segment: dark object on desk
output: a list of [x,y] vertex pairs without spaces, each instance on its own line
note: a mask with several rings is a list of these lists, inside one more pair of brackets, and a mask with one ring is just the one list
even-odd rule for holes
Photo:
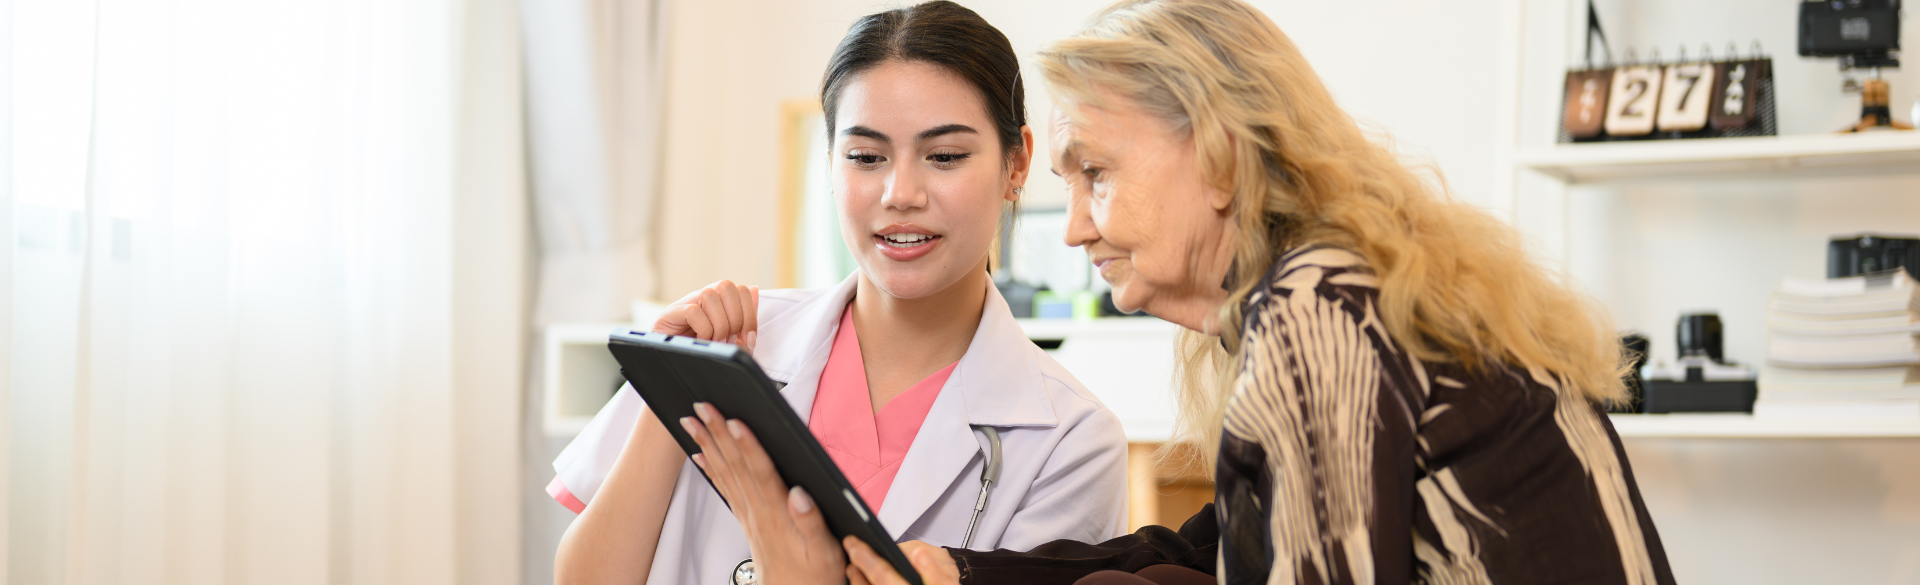
[[1715,312],[1703,312],[1684,313],[1678,321],[1676,336],[1679,358],[1700,355],[1704,355],[1716,363],[1724,363],[1723,338],[1722,323]]
[[1879,234],[1860,234],[1851,238],[1836,237],[1829,241],[1827,271],[1828,278],[1839,278],[1905,267],[1910,274],[1920,272],[1920,240],[1912,237],[1889,237]]
[[1010,278],[1005,280],[996,279],[994,283],[1008,305],[1010,311],[1015,318],[1031,318],[1035,316],[1033,300],[1037,292],[1042,289]]
[[1753,381],[1686,381],[1648,380],[1645,387],[1644,413],[1653,414],[1696,412],[1734,412],[1751,413],[1757,394],[1757,384]]
[[1628,392],[1628,402],[1608,405],[1607,411],[1611,413],[1640,413],[1644,411],[1645,381],[1642,377],[1642,369],[1647,364],[1650,342],[1648,338],[1638,332],[1630,332],[1621,337],[1622,348],[1628,353],[1630,370],[1623,379]]

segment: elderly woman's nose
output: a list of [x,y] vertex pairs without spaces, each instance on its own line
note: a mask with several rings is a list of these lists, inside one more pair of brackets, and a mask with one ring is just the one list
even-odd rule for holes
[[1074,193],[1069,195],[1067,214],[1068,221],[1065,232],[1065,243],[1069,246],[1075,247],[1087,245],[1099,239],[1099,233],[1091,215],[1090,197],[1079,193]]

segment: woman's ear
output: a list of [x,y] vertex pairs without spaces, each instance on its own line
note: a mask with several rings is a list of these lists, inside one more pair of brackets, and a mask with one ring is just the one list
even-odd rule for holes
[[1233,197],[1233,193],[1216,187],[1209,187],[1210,192],[1209,197],[1210,203],[1215,211],[1224,215],[1230,209]]
[[1020,130],[1022,141],[1022,145],[1019,151],[1013,154],[1009,161],[1011,188],[1006,196],[1006,200],[1017,202],[1022,195],[1024,185],[1029,175],[1034,151],[1034,138],[1031,128],[1023,125]]
[[[1234,196],[1233,192],[1209,185],[1208,197],[1210,205],[1218,212],[1226,213],[1230,208]],[[1229,150],[1228,154],[1230,163],[1236,167],[1240,164],[1241,145],[1239,140],[1223,128],[1221,133],[1225,136]],[[1236,173],[1230,172],[1228,176],[1232,176]]]

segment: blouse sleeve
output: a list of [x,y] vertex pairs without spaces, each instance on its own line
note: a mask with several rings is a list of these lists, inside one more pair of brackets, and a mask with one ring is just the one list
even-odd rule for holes
[[1210,574],[1214,573],[1219,536],[1214,505],[1208,504],[1197,514],[1185,522],[1177,532],[1161,526],[1147,526],[1134,533],[1095,544],[1069,540],[1059,540],[1043,544],[1024,552],[1004,550],[986,551],[948,549],[960,570],[962,583],[1008,585],[1071,583],[1082,577],[1102,570],[1117,570],[1131,573],[1152,565],[1173,564]]
[[1421,393],[1417,365],[1392,342],[1375,312],[1376,291],[1370,274],[1311,266],[1281,273],[1270,288],[1251,299],[1244,336],[1245,358],[1225,418],[1216,486],[1228,544],[1222,551],[1221,568],[1230,583],[1396,583],[1411,579],[1416,420]]

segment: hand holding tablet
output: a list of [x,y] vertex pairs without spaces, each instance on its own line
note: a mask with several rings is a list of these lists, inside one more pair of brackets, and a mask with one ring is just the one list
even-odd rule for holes
[[[835,543],[817,506],[802,486],[786,487],[756,437],[738,420],[727,420],[709,404],[697,403],[693,408],[700,418],[684,417],[680,422],[702,451],[692,457],[741,520],[763,583],[805,583],[838,583],[843,575],[850,585],[910,585],[886,559],[852,534]],[[926,585],[958,584],[958,567],[944,548],[913,540],[899,546]]]
[[[755,572],[781,582],[797,574],[796,583],[814,582],[824,570],[834,575],[828,582],[844,582],[846,562],[835,536],[855,537],[902,574],[915,572],[911,563],[782,395],[749,354],[736,345],[657,333],[633,331],[613,333],[608,346],[628,381],[731,508],[748,538]],[[907,584],[920,585],[917,575],[903,575]],[[721,410],[739,419],[726,419]]]
[[694,410],[698,416],[679,419],[682,427],[700,447],[700,453],[691,456],[733,510],[746,535],[761,583],[837,583],[845,579],[846,564],[840,543],[829,533],[824,517],[803,486],[786,487],[757,438],[740,420],[725,420],[712,405],[695,402]]

